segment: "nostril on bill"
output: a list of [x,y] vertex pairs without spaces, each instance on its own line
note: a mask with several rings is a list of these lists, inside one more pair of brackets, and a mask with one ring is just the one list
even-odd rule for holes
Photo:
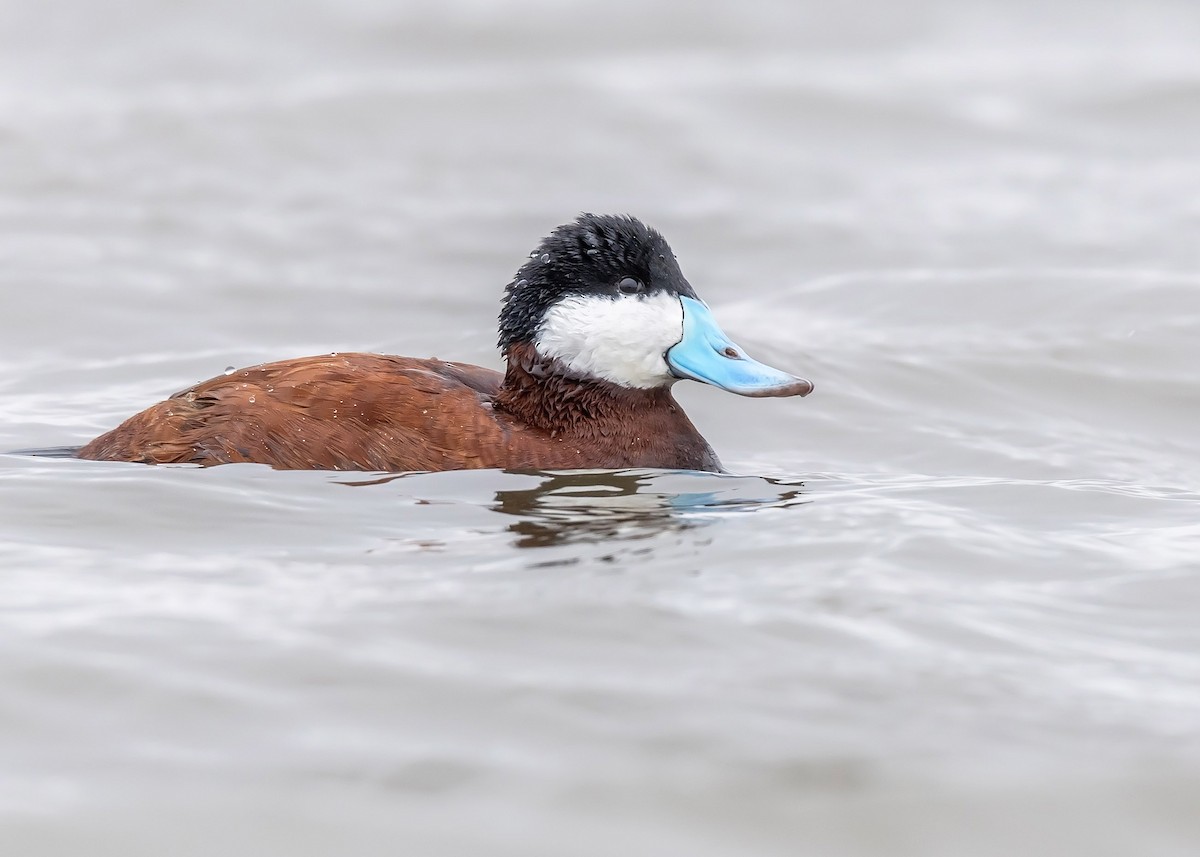
[[734,347],[728,346],[723,351],[724,356],[732,359],[736,359],[740,357],[739,353]]

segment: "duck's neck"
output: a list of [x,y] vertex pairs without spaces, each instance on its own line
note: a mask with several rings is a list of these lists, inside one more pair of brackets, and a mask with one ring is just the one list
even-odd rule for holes
[[572,377],[561,364],[540,356],[531,344],[511,345],[506,353],[508,365],[504,383],[493,399],[494,407],[511,415],[519,424],[539,429],[579,450],[587,449],[593,467],[648,467],[719,471],[721,463],[671,395],[669,387],[645,389],[623,387],[603,380]]
[[506,351],[507,369],[503,385],[495,397],[495,404],[524,423],[556,434],[593,435],[609,435],[613,423],[628,422],[631,413],[664,410],[682,415],[667,386],[647,389],[625,387],[598,379],[573,377],[555,360],[543,357],[531,344],[514,344]]

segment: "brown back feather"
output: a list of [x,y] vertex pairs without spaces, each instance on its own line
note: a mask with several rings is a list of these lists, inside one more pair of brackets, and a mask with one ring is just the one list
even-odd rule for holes
[[145,410],[87,444],[77,455],[90,459],[211,465],[234,462],[261,462],[280,468],[393,471],[469,469],[474,468],[547,469],[637,466],[719,470],[717,459],[666,390],[629,390],[603,382],[572,380],[552,374],[520,346],[513,346],[507,375],[465,364],[368,354],[342,354],[294,359],[252,367],[205,381]]

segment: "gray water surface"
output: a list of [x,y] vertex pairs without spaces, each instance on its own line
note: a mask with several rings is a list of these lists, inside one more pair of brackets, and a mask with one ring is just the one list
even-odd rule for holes
[[378,474],[288,473],[242,464],[208,470],[0,455],[0,846],[5,854],[1006,855],[1193,855],[1200,851],[1200,36],[1200,6],[1157,0],[1116,8],[1081,2],[657,3],[132,2],[0,4],[0,450],[82,443],[144,406],[228,366],[331,351],[371,350],[499,365],[493,344],[500,291],[541,235],[582,210],[634,213],[661,229],[726,331],[758,358],[815,380],[807,400],[749,400],[682,383],[676,393],[731,475],[650,472]]

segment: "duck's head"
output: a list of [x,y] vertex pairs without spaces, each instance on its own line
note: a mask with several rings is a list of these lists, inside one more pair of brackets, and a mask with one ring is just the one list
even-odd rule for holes
[[753,360],[725,335],[684,276],[669,245],[659,233],[631,217],[584,214],[572,223],[558,227],[536,249],[507,288],[500,317],[500,348],[508,355],[515,345],[531,345],[540,357],[572,377],[606,381],[623,387],[647,389],[665,387],[682,378],[697,380],[740,395],[757,397],[807,395],[814,386],[809,382]]

